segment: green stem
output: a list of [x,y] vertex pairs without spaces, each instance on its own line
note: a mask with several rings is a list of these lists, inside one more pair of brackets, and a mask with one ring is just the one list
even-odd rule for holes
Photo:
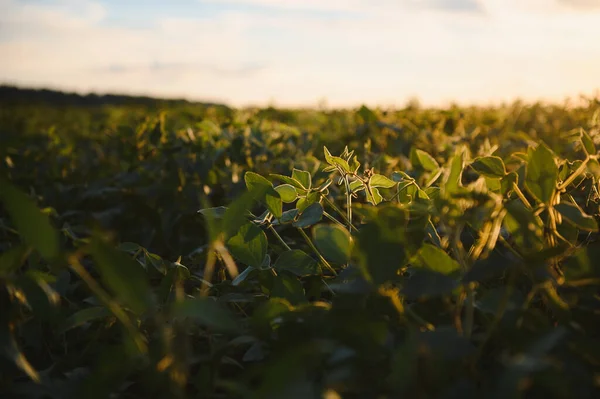
[[284,247],[286,250],[290,251],[291,249],[288,245],[279,234],[271,224],[270,223],[268,228],[271,230],[271,231],[276,237]]
[[328,213],[324,211],[323,214],[326,217],[335,223],[343,227],[345,227],[343,223],[342,223],[336,219],[331,215]]
[[[474,322],[474,292],[470,282],[465,287],[466,294],[467,294],[465,314],[465,337],[470,338],[472,333]],[[456,257],[462,269],[463,273],[467,272],[469,268],[464,254],[464,250],[460,241],[460,235],[463,227],[457,227],[454,231],[452,238],[452,247]]]
[[313,251],[317,256],[323,265],[335,275],[337,276],[337,272],[334,269],[324,258],[312,242],[309,237],[304,231],[302,228],[298,228],[299,231]]
[[344,180],[346,189],[346,197],[347,215],[348,231],[351,231],[352,225],[352,211],[351,202],[352,194],[350,190],[350,186],[349,181],[347,176],[344,176]]
[[513,183],[513,189],[514,191],[528,209],[532,209],[532,207],[531,205],[520,189],[516,183]]
[[325,200],[330,207],[340,215],[344,220],[354,231],[358,231],[358,229],[354,226],[353,225],[347,217],[347,215],[335,205],[335,203],[329,199],[326,195],[321,194],[321,198]]

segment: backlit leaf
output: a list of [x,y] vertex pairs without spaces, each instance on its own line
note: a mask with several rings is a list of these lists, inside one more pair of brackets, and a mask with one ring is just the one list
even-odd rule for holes
[[352,249],[352,238],[346,229],[338,225],[329,225],[321,224],[313,227],[313,234],[314,242],[317,248],[326,259],[333,262],[341,264],[345,264],[349,261]]
[[414,266],[420,267],[444,274],[450,274],[461,269],[458,262],[451,258],[445,251],[438,247],[430,244],[424,244],[419,250],[411,262]]
[[256,199],[265,204],[267,208],[276,218],[280,218],[282,213],[282,201],[280,195],[273,187],[271,182],[258,174],[248,171],[244,176],[245,182],[248,190],[253,191],[258,190],[258,194],[256,195]]
[[294,168],[292,171],[292,178],[296,180],[301,183],[302,186],[306,189],[310,189],[312,186],[311,176],[310,172],[302,170],[296,169]]
[[413,162],[413,167],[415,163],[420,166],[427,171],[435,171],[439,169],[439,165],[437,161],[428,153],[422,150],[418,149],[414,149],[411,153],[411,162]]
[[281,199],[284,203],[289,203],[294,202],[297,198],[297,194],[296,190],[293,185],[287,184],[276,186],[275,189],[280,195]]
[[238,232],[227,241],[227,246],[232,255],[237,259],[249,266],[260,268],[267,252],[267,238],[265,233],[258,227],[251,223],[247,223],[242,225]]
[[481,175],[489,177],[494,177],[499,178],[503,177],[506,173],[505,165],[500,157],[494,156],[488,156],[476,158],[470,166]]
[[558,168],[556,164],[554,155],[545,144],[540,143],[536,149],[531,152],[527,165],[526,174],[525,185],[529,191],[537,200],[546,204],[550,203],[556,187],[558,176]]

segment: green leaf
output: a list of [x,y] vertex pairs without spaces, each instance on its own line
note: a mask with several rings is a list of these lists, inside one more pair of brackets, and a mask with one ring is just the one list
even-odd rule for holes
[[304,291],[302,284],[296,277],[290,274],[284,272],[273,277],[273,286],[271,290],[271,298],[282,298],[287,300],[293,305],[300,304],[306,302]]
[[266,234],[258,227],[251,223],[247,223],[242,225],[238,232],[227,241],[227,246],[233,256],[250,267],[260,268],[267,252],[267,246],[268,244]]
[[110,310],[105,307],[90,307],[76,312],[67,318],[62,326],[59,330],[60,334],[89,322],[111,316]]
[[319,202],[315,202],[307,207],[300,215],[297,220],[293,224],[293,226],[299,228],[305,228],[317,223],[322,219],[323,213],[323,207]]
[[42,213],[31,199],[25,194],[6,181],[0,179],[0,198],[4,203],[6,209],[23,240],[35,249],[46,259],[55,259],[59,254],[59,236],[56,230],[53,228],[47,215]]
[[597,151],[594,143],[592,139],[588,133],[584,130],[582,128],[581,133],[581,141],[584,148],[588,155],[596,155]]
[[352,240],[350,235],[346,229],[338,225],[326,225],[323,224],[313,227],[313,236],[314,242],[317,248],[326,259],[333,262],[341,264],[345,264],[349,261],[352,249]]
[[106,286],[110,288],[118,298],[135,313],[139,315],[151,308],[153,304],[153,298],[149,283],[142,266],[125,253],[113,248],[107,244],[98,237],[94,237],[91,244],[91,253],[95,261],[102,280]]
[[500,157],[494,156],[487,156],[483,157],[476,158],[470,166],[479,174],[487,177],[491,177],[500,178],[506,176],[506,171],[504,163]]
[[273,267],[279,271],[283,270],[288,271],[299,277],[303,277],[313,275],[320,275],[321,273],[317,262],[311,257],[301,250],[292,250],[281,253]]
[[501,179],[500,183],[501,187],[501,192],[505,197],[509,193],[513,191],[514,187],[514,185],[518,185],[519,177],[517,173],[515,172],[510,172],[505,176]]
[[541,142],[536,149],[531,152],[527,166],[525,185],[531,194],[539,201],[549,205],[555,190],[558,177],[558,168],[556,164],[554,155],[548,147]]
[[398,279],[397,270],[406,263],[405,247],[403,244],[405,226],[394,222],[394,226],[388,225],[388,220],[383,220],[383,218],[375,218],[374,220],[362,226],[359,231],[357,237],[357,242],[354,248],[362,271],[366,279],[377,285],[381,284],[387,281]]
[[362,181],[357,179],[357,180],[352,181],[349,185],[350,189],[350,192],[353,193],[361,191],[365,189],[365,185]]
[[219,303],[208,297],[188,299],[181,302],[176,302],[172,310],[175,318],[188,318],[193,320],[204,326],[217,331],[233,333],[237,332],[238,326],[234,315],[226,308],[220,305]]
[[294,221],[299,212],[300,211],[296,208],[283,212],[281,219],[278,221],[282,224],[290,223]]
[[319,193],[317,192],[311,192],[311,193],[306,196],[307,197],[301,198],[299,199],[296,204],[296,208],[301,212],[303,212],[306,208],[319,200]]
[[227,207],[221,206],[217,207],[214,207],[201,209],[197,212],[199,213],[206,217],[209,217],[215,219],[220,219],[224,216],[227,209]]
[[393,181],[402,183],[405,182],[410,182],[414,181],[414,178],[413,178],[406,173],[402,171],[394,171],[391,176]]
[[594,217],[584,213],[580,208],[575,205],[563,202],[555,206],[555,209],[569,222],[577,227],[582,230],[591,231],[598,231],[598,225]]
[[308,189],[312,188],[312,183],[311,176],[310,172],[294,168],[292,171],[292,178],[296,180],[302,184],[303,188]]
[[366,198],[368,202],[374,205],[376,205],[380,203],[383,199],[378,189],[374,187],[371,187],[371,190],[365,190]]
[[360,167],[361,164],[360,163],[358,160],[357,156],[354,156],[352,160],[349,165],[351,169],[354,173],[356,173]]
[[456,271],[460,270],[460,266],[458,262],[451,258],[445,251],[440,248],[430,244],[424,244],[419,250],[411,262],[413,266],[425,268],[443,274],[448,275]]
[[258,191],[255,198],[264,203],[269,211],[278,219],[281,217],[282,211],[282,201],[280,195],[273,187],[271,182],[258,174],[249,171],[245,173],[244,177],[247,188],[251,191],[259,190]]
[[428,171],[435,171],[439,169],[439,165],[435,159],[428,153],[422,150],[418,149],[414,149],[411,153],[411,163],[419,165],[424,169]]
[[305,189],[305,187],[296,179],[295,178],[277,174],[270,174],[269,176],[280,181],[285,184],[289,184],[299,189]]
[[16,271],[23,265],[24,261],[29,249],[27,245],[22,244],[7,250],[0,255],[0,276],[6,276]]
[[252,190],[245,193],[231,203],[225,212],[223,217],[222,228],[228,238],[236,234],[242,225],[247,222],[247,218],[250,214],[249,210],[251,209],[255,201],[260,201],[272,188],[266,185],[261,185],[253,188]]
[[444,193],[448,195],[453,193],[457,191],[461,186],[461,182],[464,163],[464,151],[461,151],[453,157],[450,165],[449,172],[446,179],[443,187]]
[[296,190],[293,185],[288,184],[284,184],[276,187],[275,190],[279,193],[281,198],[284,203],[290,203],[294,202],[297,198],[297,194]]
[[333,156],[331,154],[327,148],[328,147],[324,147],[324,152],[326,160],[330,165],[335,166],[339,168],[343,171],[347,173],[350,173],[351,171],[350,167],[347,161],[339,157]]
[[375,174],[370,178],[370,183],[371,187],[391,188],[395,186],[397,183],[384,176],[385,175]]
[[532,210],[526,208],[524,204],[519,200],[514,200],[506,203],[505,206],[508,211],[504,219],[504,225],[506,229],[512,236],[518,246],[524,251],[529,253],[538,252],[542,249],[544,244],[543,239],[543,224],[539,216],[535,215]]

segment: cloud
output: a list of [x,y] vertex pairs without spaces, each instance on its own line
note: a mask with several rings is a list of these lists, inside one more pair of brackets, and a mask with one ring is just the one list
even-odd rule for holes
[[[402,104],[407,97],[419,96],[425,104],[437,104],[453,100],[467,102],[508,100],[515,97],[558,99],[566,95],[592,91],[600,86],[600,40],[599,13],[594,10],[565,12],[564,6],[544,0],[483,0],[473,1],[425,0],[342,0],[319,1],[307,0],[235,0],[237,6],[207,5],[206,1],[195,4],[198,8],[188,16],[166,12],[146,12],[143,26],[131,26],[117,19],[108,22],[114,12],[109,3],[52,1],[43,3],[0,0],[0,81],[81,91],[120,92],[227,102],[237,105],[275,101],[287,105],[309,105],[324,97],[333,105],[352,105],[362,102],[374,104]],[[263,4],[258,9],[247,4]]]

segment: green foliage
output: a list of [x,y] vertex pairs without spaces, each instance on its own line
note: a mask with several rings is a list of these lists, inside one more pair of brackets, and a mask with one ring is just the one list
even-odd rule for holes
[[163,112],[135,104],[59,110],[47,105],[0,107],[0,351],[0,397],[195,397],[218,398],[307,397],[596,397],[599,356],[598,344],[599,229],[598,103],[574,107],[514,104],[500,108],[375,110],[363,107],[356,111],[229,110],[223,107],[171,104]]
[[15,226],[20,233],[22,238],[30,245],[36,249],[43,256],[48,259],[56,258],[59,252],[59,240],[58,235],[52,226],[48,216],[44,214],[38,209],[33,201],[23,193],[7,182],[0,180],[0,196]]
[[547,146],[542,143],[540,143],[535,150],[531,151],[529,155],[529,159],[527,165],[527,171],[525,183],[531,194],[539,201],[549,205],[555,192],[558,176],[558,168],[555,161],[555,157]]

